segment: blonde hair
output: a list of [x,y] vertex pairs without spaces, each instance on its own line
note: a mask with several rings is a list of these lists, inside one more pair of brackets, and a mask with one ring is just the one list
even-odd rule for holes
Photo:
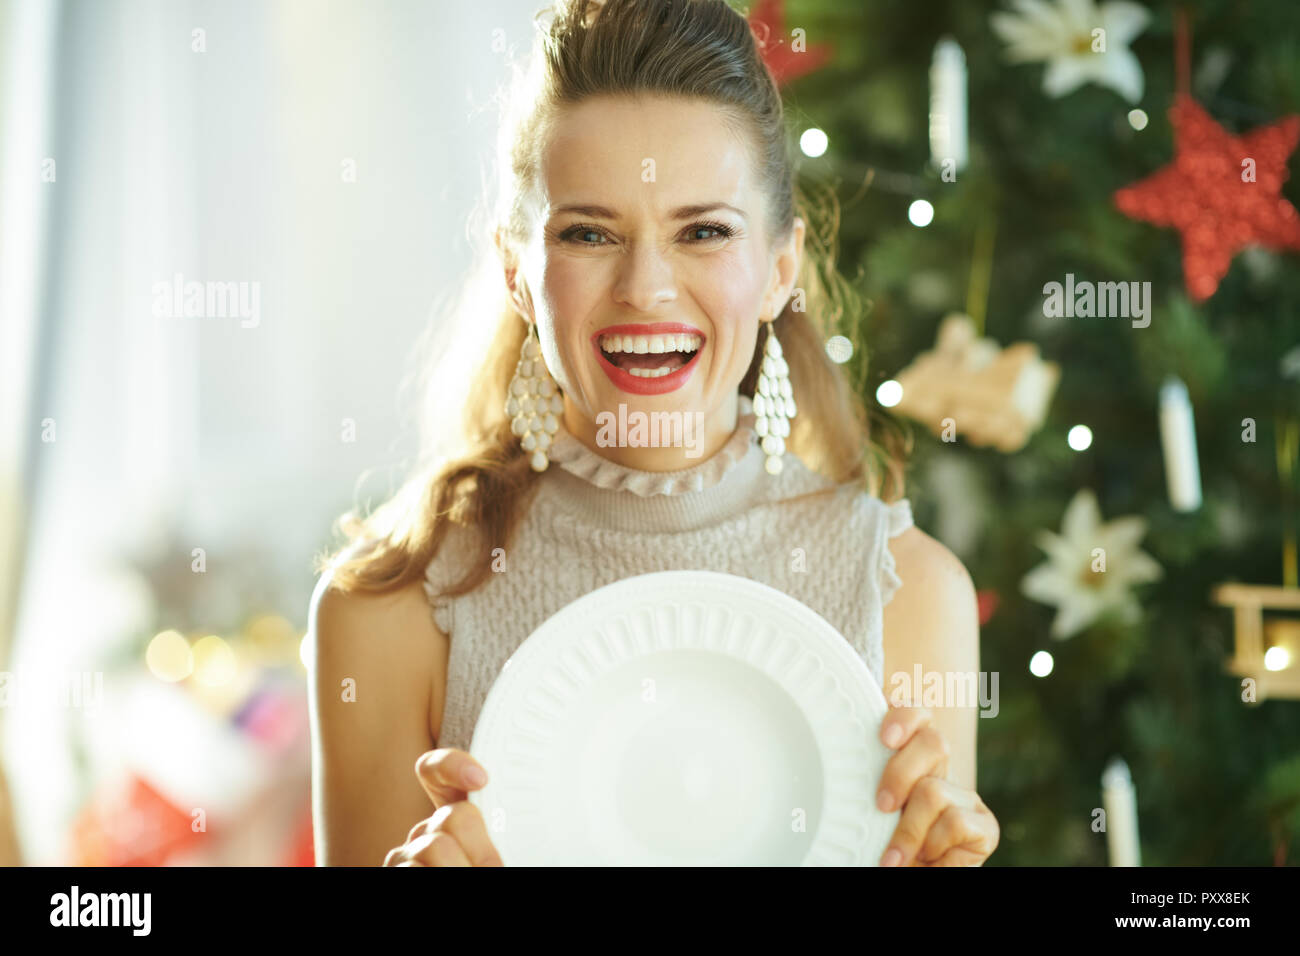
[[[772,325],[790,367],[789,376],[799,404],[786,447],[812,469],[840,483],[855,482],[887,502],[902,496],[909,441],[884,417],[885,437],[873,441],[868,411],[824,346],[828,337],[841,329],[852,339],[863,311],[859,295],[834,268],[839,207],[829,189],[822,203],[804,195],[797,183],[781,99],[747,20],[723,0],[564,0],[548,10],[554,18],[539,29],[529,72],[517,72],[498,144],[499,191],[495,222],[505,242],[522,243],[529,233],[531,200],[539,194],[537,174],[550,123],[566,107],[598,95],[663,95],[704,100],[720,108],[729,126],[753,142],[758,180],[767,199],[768,231],[774,242],[790,236],[796,214],[808,225],[796,291]],[[422,578],[454,523],[479,530],[479,551],[463,578],[443,593],[462,596],[484,582],[495,547],[506,548],[538,480],[504,412],[506,394],[528,328],[509,296],[497,265],[498,315],[495,334],[463,400],[462,454],[443,464],[427,452],[396,494],[368,516],[355,509],[341,516],[334,527],[349,539],[343,547],[317,557],[316,572],[332,569],[331,586],[343,591],[387,592]],[[754,393],[763,339],[760,335],[740,391]]]

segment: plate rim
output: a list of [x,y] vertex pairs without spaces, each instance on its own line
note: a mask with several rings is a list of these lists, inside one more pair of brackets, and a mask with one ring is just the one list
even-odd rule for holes
[[[862,729],[862,743],[871,759],[871,795],[864,795],[870,814],[890,819],[896,826],[899,810],[884,815],[875,807],[874,792],[879,783],[879,771],[892,752],[871,731],[890,709],[887,699],[864,660],[846,637],[817,611],[782,590],[747,576],[711,570],[676,569],[629,576],[603,585],[567,603],[533,630],[505,661],[484,698],[472,735],[470,751],[477,759],[509,730],[507,718],[513,710],[506,701],[523,699],[510,692],[530,666],[539,674],[557,641],[574,643],[645,606],[661,588],[683,595],[683,605],[723,589],[739,596],[761,599],[806,626],[802,651],[813,656],[833,681],[847,719]],[[800,865],[876,865],[875,860],[864,860],[862,854],[873,829],[868,825],[849,861],[833,859],[827,835],[829,814],[823,813]],[[571,621],[587,605],[597,606],[621,595],[622,591],[637,599],[617,612],[599,616],[599,625],[584,633]],[[771,672],[728,647],[704,648],[755,667],[774,681],[801,706],[792,681]],[[495,787],[491,768],[488,786],[470,793],[468,799],[487,817]],[[818,746],[824,745],[828,730],[808,722]],[[823,789],[831,775],[823,761]],[[560,651],[555,651],[550,666],[556,666]],[[657,648],[654,652],[674,649],[670,646]],[[693,594],[683,591],[682,584],[688,585]],[[498,845],[504,860],[508,851]]]

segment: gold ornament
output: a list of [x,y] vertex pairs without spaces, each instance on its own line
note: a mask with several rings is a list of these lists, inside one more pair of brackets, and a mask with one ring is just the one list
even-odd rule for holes
[[1058,364],[1041,360],[1038,346],[1024,341],[1002,348],[992,339],[978,337],[973,321],[964,314],[953,314],[943,319],[934,349],[921,354],[896,377],[903,394],[894,410],[918,421],[943,438],[946,425],[975,446],[995,446],[1004,453],[1019,450],[1042,423],[1061,373]]

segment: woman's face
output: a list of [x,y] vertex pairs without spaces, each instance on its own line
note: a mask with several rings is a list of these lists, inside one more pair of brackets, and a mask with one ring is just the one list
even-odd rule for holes
[[[760,321],[779,313],[792,290],[802,249],[803,223],[797,219],[789,241],[774,250],[766,228],[765,199],[754,180],[751,147],[726,129],[719,109],[705,102],[661,97],[595,97],[568,109],[556,121],[539,170],[541,195],[531,238],[516,260],[507,259],[507,278],[524,313],[535,321],[546,365],[565,395],[565,428],[609,459],[643,470],[664,471],[689,467],[714,453],[736,429],[736,393],[754,352]],[[655,412],[680,413],[683,431],[676,447],[631,447],[617,430],[600,426]]]

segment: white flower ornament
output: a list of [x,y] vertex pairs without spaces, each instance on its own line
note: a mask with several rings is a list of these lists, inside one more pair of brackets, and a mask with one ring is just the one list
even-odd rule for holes
[[1059,608],[1050,633],[1058,641],[1072,636],[1113,610],[1127,624],[1135,623],[1140,616],[1140,605],[1132,591],[1132,585],[1158,580],[1164,573],[1158,562],[1136,547],[1148,528],[1145,518],[1130,516],[1102,523],[1094,492],[1084,488],[1073,497],[1063,517],[1061,535],[1041,530],[1035,540],[1048,556],[1048,560],[1027,573],[1021,581],[1021,593],[1030,598]]
[[1137,103],[1143,95],[1144,76],[1140,63],[1128,46],[1150,22],[1151,14],[1146,8],[1134,3],[1115,0],[1098,5],[1092,0],[1010,0],[1015,12],[995,12],[990,15],[990,26],[1007,45],[1006,56],[1012,62],[1044,61],[1048,63],[1043,82],[1044,93],[1056,98],[1069,94],[1087,81],[1112,89],[1131,103]]

